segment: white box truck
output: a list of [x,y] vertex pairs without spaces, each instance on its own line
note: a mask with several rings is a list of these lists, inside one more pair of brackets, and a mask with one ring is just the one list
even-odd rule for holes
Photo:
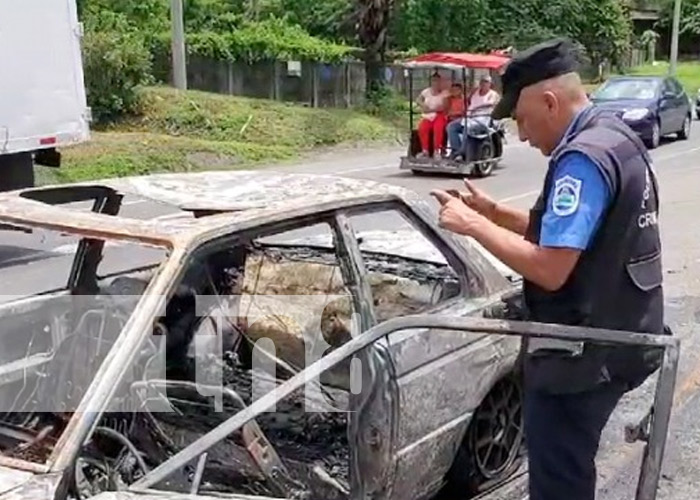
[[81,51],[82,27],[78,18],[76,0],[0,0],[0,191],[34,186],[34,163],[59,168],[61,161],[60,148],[80,143],[89,139],[90,110],[87,105]]

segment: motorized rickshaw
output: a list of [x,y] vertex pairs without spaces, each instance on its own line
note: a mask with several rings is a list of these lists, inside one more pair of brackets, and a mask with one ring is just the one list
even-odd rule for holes
[[[447,154],[436,155],[431,143],[429,157],[421,157],[421,147],[415,117],[416,112],[412,101],[410,109],[410,142],[407,155],[401,158],[400,169],[410,170],[414,173],[425,172],[453,173],[483,177],[489,176],[502,157],[505,140],[505,126],[503,122],[491,119],[492,108],[473,112],[467,111],[469,95],[466,91],[467,87],[473,87],[477,71],[492,73],[497,72],[507,64],[509,57],[502,52],[495,52],[488,54],[435,52],[422,55],[402,62],[408,82],[410,99],[414,100],[414,70],[447,71],[452,72],[452,81],[461,83],[464,90],[464,106],[465,110],[462,124],[461,147],[458,151],[451,151]],[[448,151],[448,138],[445,132],[442,152]]]

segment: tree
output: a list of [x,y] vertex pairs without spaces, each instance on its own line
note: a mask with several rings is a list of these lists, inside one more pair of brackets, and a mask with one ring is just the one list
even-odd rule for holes
[[[692,35],[696,36],[700,35],[700,0],[683,0],[681,8],[680,25],[679,35]],[[658,23],[658,27],[670,29],[672,25],[674,6],[674,0],[664,0],[661,6],[661,17]]]
[[359,43],[364,50],[364,56],[366,76],[366,90],[370,99],[375,93],[383,91],[384,83],[382,71],[385,60],[388,38],[388,34],[391,23],[392,15],[399,0],[357,0],[356,9],[356,26]]
[[393,39],[400,49],[414,48],[420,52],[437,50],[484,51],[510,46],[520,49],[556,36],[569,36],[584,46],[590,58],[597,61],[605,59],[618,60],[627,48],[631,31],[629,17],[619,0],[494,0],[404,0],[394,22]]

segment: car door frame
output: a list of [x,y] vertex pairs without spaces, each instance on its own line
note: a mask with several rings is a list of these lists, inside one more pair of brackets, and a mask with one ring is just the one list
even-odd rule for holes
[[[412,417],[408,421],[399,413],[394,424],[399,428],[387,429],[371,422],[381,436],[390,436],[391,458],[394,466],[390,476],[385,472],[383,478],[390,483],[391,496],[382,498],[401,498],[410,491],[420,488],[423,494],[434,494],[439,490],[457,455],[457,445],[462,443],[475,408],[500,380],[512,373],[520,343],[512,338],[476,334],[456,340],[454,336],[442,337],[431,329],[424,329],[407,336],[399,332],[387,336],[381,344],[384,356],[388,354],[393,370],[392,389],[407,408]],[[439,250],[459,278],[461,287],[460,294],[420,313],[428,315],[443,314],[456,317],[466,317],[480,313],[512,289],[511,283],[504,278],[494,285],[485,272],[490,263],[485,263],[481,269],[474,266],[467,249],[438,228],[428,212],[399,201],[391,201],[356,207],[346,207],[341,213],[349,220],[352,216],[387,211],[395,211],[406,217],[411,227],[419,232]],[[432,402],[418,401],[415,394],[422,393],[435,397],[443,391],[458,393],[461,382],[446,385],[438,378],[430,379],[430,366],[447,374],[451,369],[464,374],[464,357],[468,353],[483,362],[487,359],[499,359],[501,363],[492,363],[492,372],[475,376],[474,388],[461,388],[470,398],[455,398],[463,404],[441,414],[442,419],[428,418],[436,409]],[[387,485],[365,481],[358,485],[363,494],[376,493]],[[355,442],[355,448],[365,457],[371,457],[375,450],[361,442]],[[429,448],[434,457],[429,468],[420,462]],[[353,256],[364,260],[358,244],[353,244]],[[357,239],[351,224],[348,230],[353,231],[351,241],[356,243]],[[513,351],[512,357],[501,355]],[[424,372],[426,378],[415,376]],[[365,269],[361,263],[358,268]],[[401,412],[405,407],[395,410]]]

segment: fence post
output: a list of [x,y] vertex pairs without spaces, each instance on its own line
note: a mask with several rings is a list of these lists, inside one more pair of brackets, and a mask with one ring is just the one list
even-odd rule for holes
[[344,100],[346,108],[350,108],[352,104],[351,99],[352,86],[351,85],[351,71],[349,62],[344,62]]
[[274,68],[273,72],[274,84],[274,100],[281,100],[281,93],[280,70],[280,62],[276,60],[273,62]]
[[226,65],[227,63],[227,89],[229,95],[234,95],[234,66],[232,61],[227,60]]
[[318,107],[318,78],[317,63],[313,61],[312,66],[312,107],[314,108]]

